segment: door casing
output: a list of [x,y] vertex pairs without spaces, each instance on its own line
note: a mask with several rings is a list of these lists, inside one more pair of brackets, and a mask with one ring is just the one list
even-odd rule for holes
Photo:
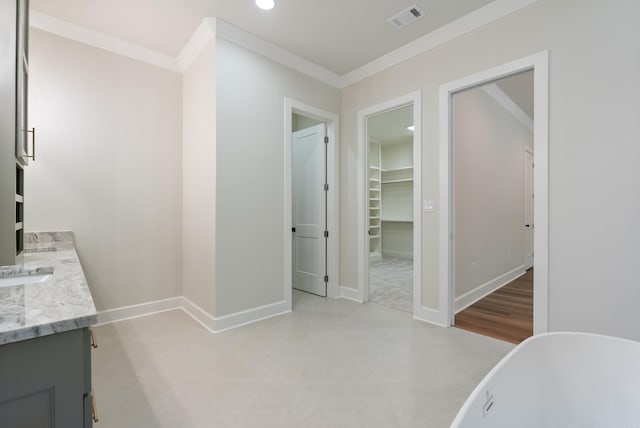
[[549,51],[543,51],[536,54],[523,58],[441,85],[439,99],[440,157],[439,161],[440,207],[439,248],[439,291],[438,310],[432,312],[430,322],[445,326],[451,326],[454,320],[453,234],[452,185],[452,98],[454,93],[485,84],[523,71],[534,70],[534,76],[534,187],[536,195],[534,201],[534,266],[535,270],[534,287],[534,335],[549,331],[548,307],[549,285],[549,217],[548,174],[549,68]]

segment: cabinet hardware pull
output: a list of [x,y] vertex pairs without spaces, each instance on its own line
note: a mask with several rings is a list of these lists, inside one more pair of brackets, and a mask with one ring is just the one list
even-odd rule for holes
[[93,330],[90,328],[89,327],[90,339],[91,343],[90,344],[93,349],[97,349],[98,347],[97,341],[94,334]]
[[93,388],[91,391],[92,407],[92,416],[93,420],[95,423],[99,422],[99,418],[97,408],[96,400]]
[[28,133],[32,133],[32,154],[30,155],[27,154],[26,156],[27,158],[31,158],[34,162],[35,160],[35,149],[36,133],[35,128],[33,128],[30,130],[25,131]]

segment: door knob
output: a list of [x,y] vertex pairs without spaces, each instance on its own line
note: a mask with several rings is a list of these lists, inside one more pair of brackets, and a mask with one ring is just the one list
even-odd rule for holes
[[526,224],[525,227],[529,228],[530,226],[530,224]]

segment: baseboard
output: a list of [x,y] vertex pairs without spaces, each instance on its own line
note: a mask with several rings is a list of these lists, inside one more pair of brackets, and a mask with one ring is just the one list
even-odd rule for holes
[[214,317],[185,297],[181,296],[173,298],[102,311],[97,314],[98,326],[151,315],[173,310],[182,310],[212,333],[217,333],[287,313],[291,311],[284,301],[251,309],[220,317]]
[[183,303],[183,297],[176,297],[155,301],[97,312],[97,325],[101,325],[145,316],[173,310],[182,309]]
[[415,308],[414,309],[413,319],[435,325],[441,327],[450,327],[449,323],[444,320],[440,311],[422,306],[423,307]]
[[411,252],[390,251],[389,251],[383,251],[382,255],[385,256],[400,258],[407,259],[413,259],[413,253]]
[[212,333],[218,333],[235,328],[291,312],[285,301],[275,303],[219,317],[214,317],[191,301],[187,298],[183,298],[184,304],[182,309],[195,320]]
[[522,265],[476,288],[454,299],[454,312],[457,313],[465,309],[481,299],[497,290],[526,273],[524,265]]
[[342,298],[354,301],[358,303],[363,303],[363,298],[361,294],[360,290],[342,286],[340,288],[340,298]]

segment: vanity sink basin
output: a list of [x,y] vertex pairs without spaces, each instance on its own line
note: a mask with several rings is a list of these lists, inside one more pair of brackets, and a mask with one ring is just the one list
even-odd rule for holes
[[54,268],[50,267],[43,267],[45,268],[40,268],[28,270],[24,270],[20,269],[12,271],[6,271],[4,272],[0,271],[0,288],[18,285],[22,285],[46,282],[53,277]]

